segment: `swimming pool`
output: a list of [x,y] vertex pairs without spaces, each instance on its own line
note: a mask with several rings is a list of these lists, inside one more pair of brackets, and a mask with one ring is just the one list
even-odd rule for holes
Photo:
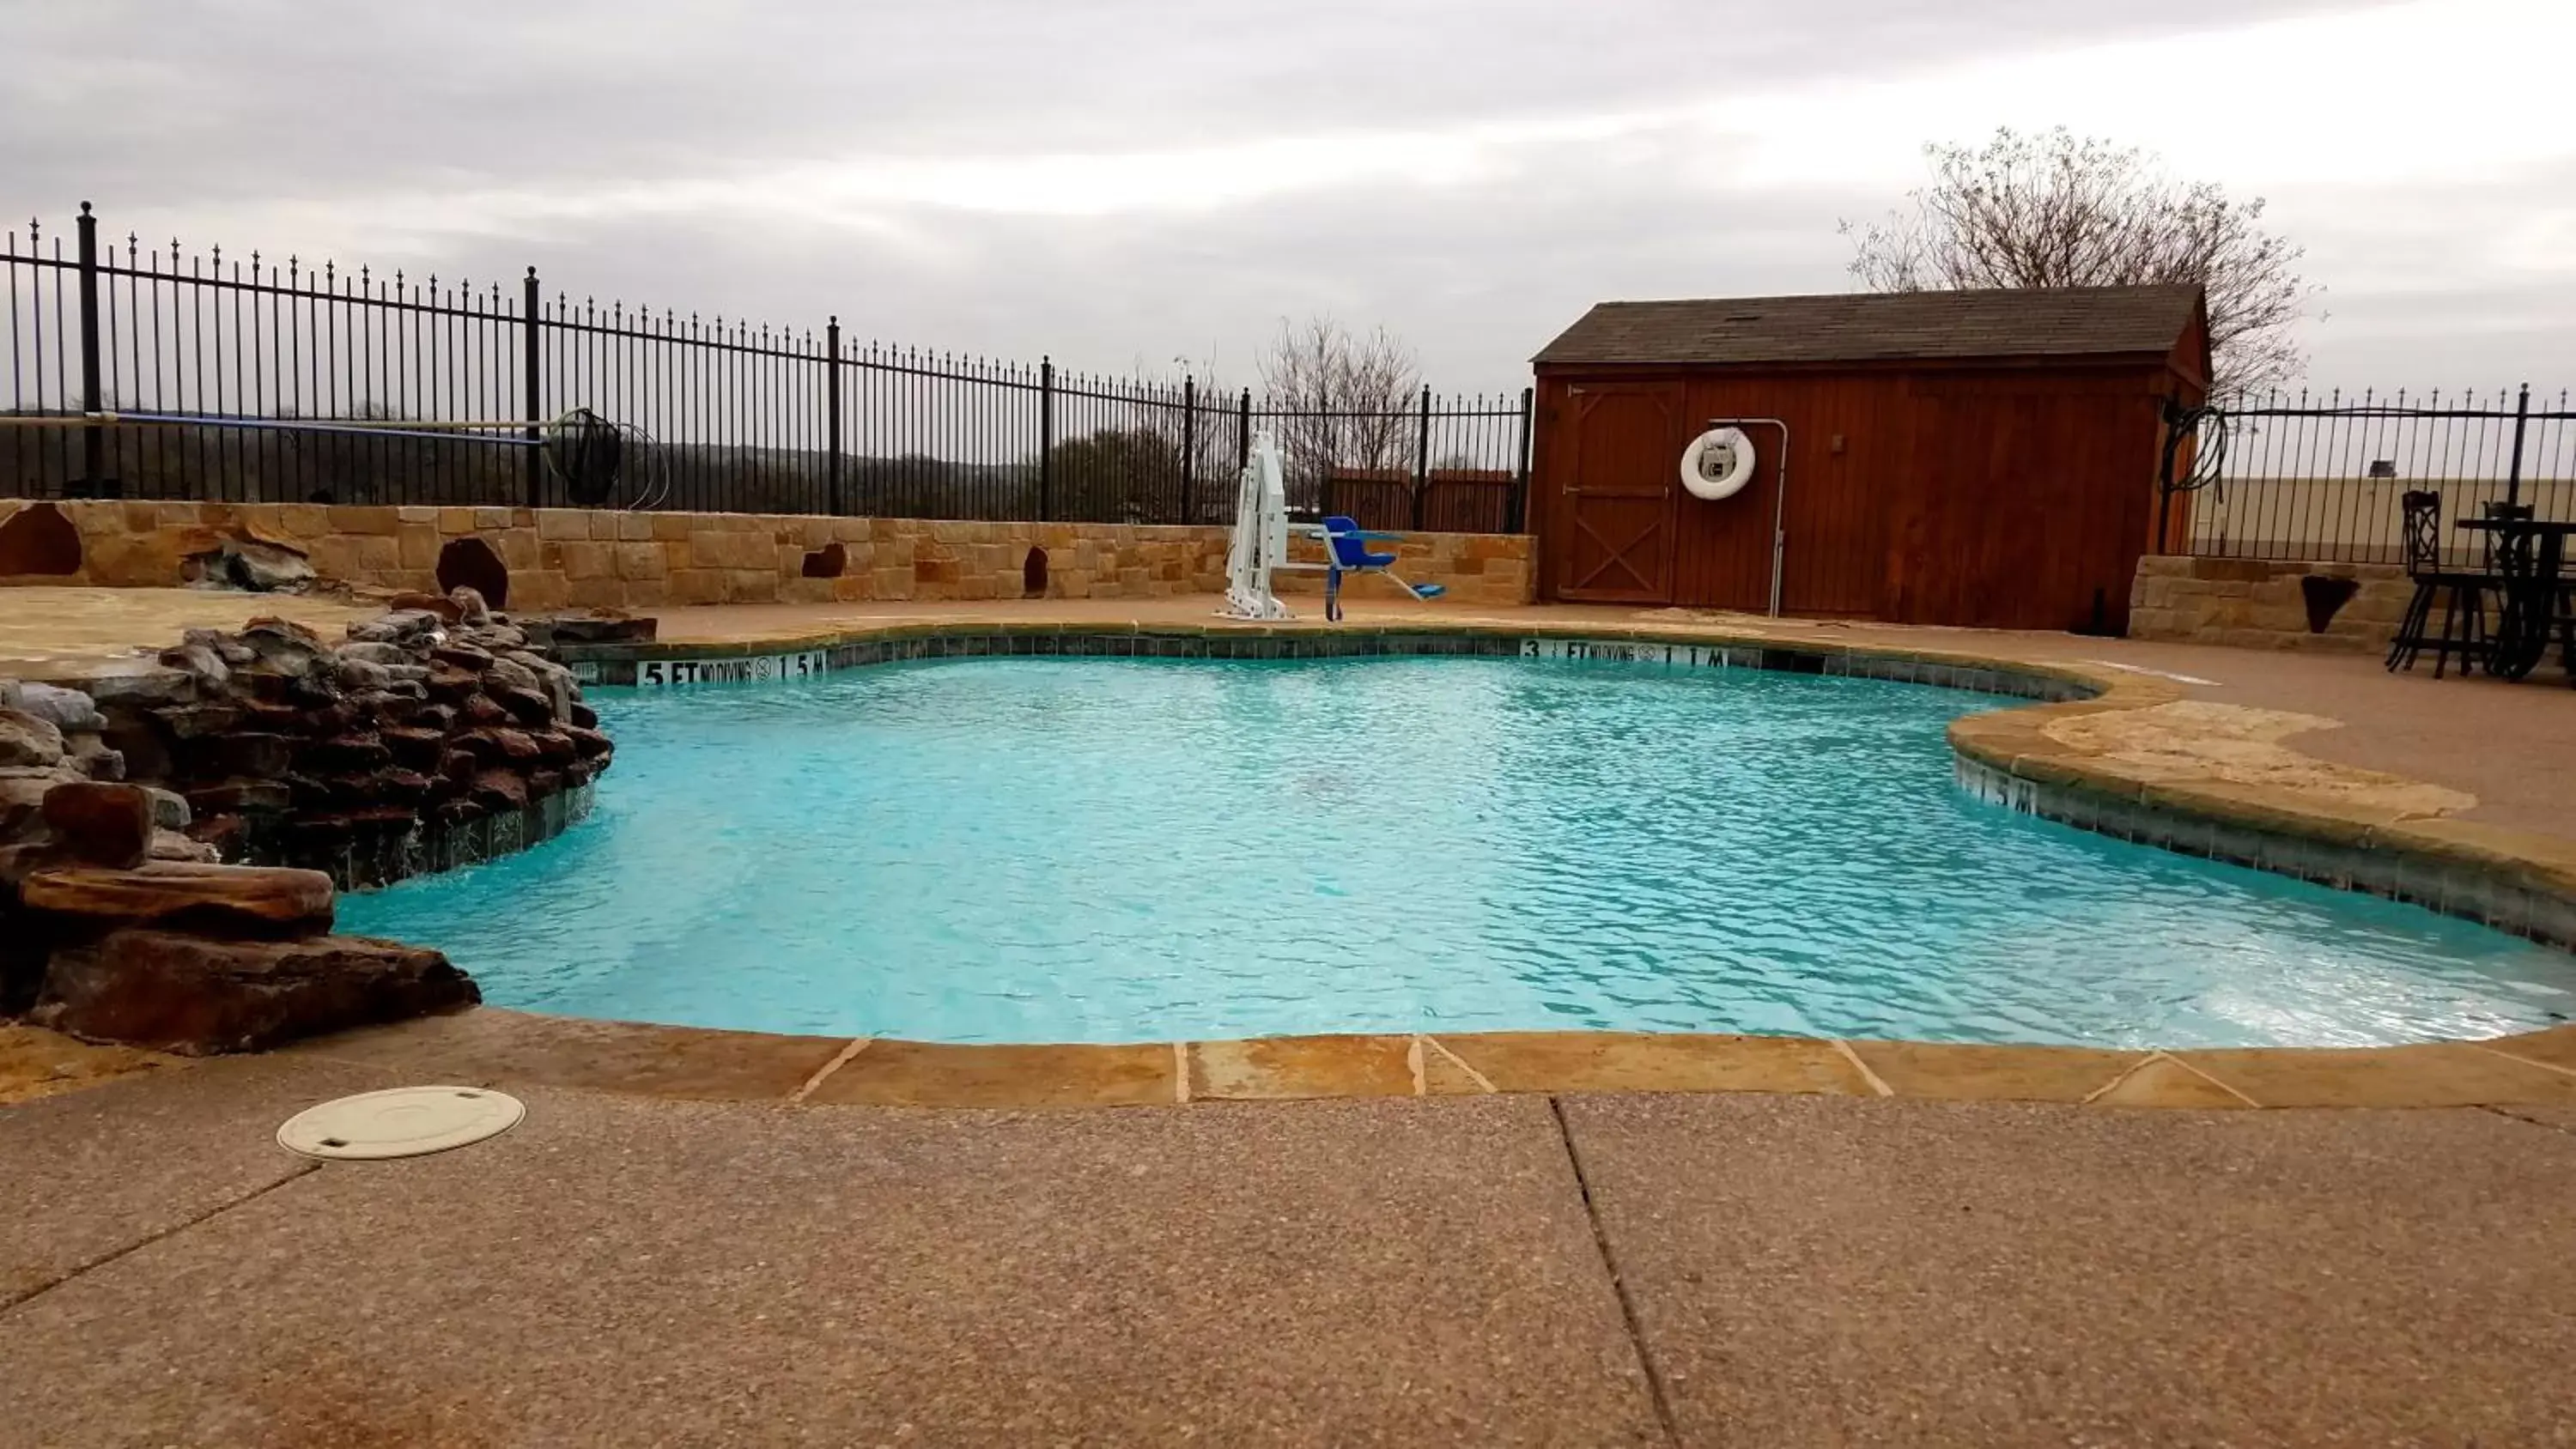
[[593,693],[620,753],[589,821],[551,843],[491,863],[342,900],[343,929],[436,945],[476,975],[497,1006],[675,1024],[964,1042],[1118,1042],[1344,1031],[1592,1029],[1719,1031],[2122,1046],[2335,1045],[2507,1034],[2576,1016],[2576,957],[2426,910],[2099,837],[1977,800],[1956,786],[1943,728],[1956,715],[2009,704],[1994,696],[1861,678],[1500,658],[1387,658],[1281,662],[1031,658],[886,665],[789,683]]

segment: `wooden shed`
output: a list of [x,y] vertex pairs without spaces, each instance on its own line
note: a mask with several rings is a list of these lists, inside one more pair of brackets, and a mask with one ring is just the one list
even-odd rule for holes
[[[2124,629],[2132,574],[2154,536],[2164,401],[2198,404],[2209,379],[2206,313],[2197,286],[2147,286],[1600,303],[1537,355],[1531,526],[1540,538],[1542,598],[1994,627]],[[1685,492],[1679,466],[1689,440],[1720,420],[1741,422],[1757,456],[1747,487],[1720,501]]]

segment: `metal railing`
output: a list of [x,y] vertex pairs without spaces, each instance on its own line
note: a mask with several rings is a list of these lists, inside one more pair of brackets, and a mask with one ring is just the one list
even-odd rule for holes
[[[510,283],[474,283],[268,258],[100,241],[99,220],[84,203],[70,247],[34,222],[0,240],[6,399],[0,399],[0,496],[377,504],[560,506],[579,501],[546,442],[552,422],[579,407],[633,431],[614,506],[705,511],[1156,523],[1228,521],[1254,432],[1279,433],[1294,510],[1324,512],[1335,476],[1390,479],[1403,489],[1406,526],[1435,527],[1454,515],[1518,532],[1526,510],[1532,396],[1421,398],[1404,409],[1306,409],[1196,379],[1121,378],[846,340],[835,316],[818,333],[547,293],[533,268]],[[1445,500],[1462,476],[1509,479],[1497,497],[1468,510]]]
[[2448,556],[2471,560],[2484,548],[2477,538],[2451,536],[2449,521],[2476,516],[2491,502],[2529,505],[2540,519],[2576,519],[2576,416],[2569,392],[2535,398],[2528,386],[2492,394],[2274,394],[2225,400],[2170,416],[2157,550],[2208,556],[2330,562],[2395,563],[2404,561],[2400,499],[2410,491],[2440,495]]

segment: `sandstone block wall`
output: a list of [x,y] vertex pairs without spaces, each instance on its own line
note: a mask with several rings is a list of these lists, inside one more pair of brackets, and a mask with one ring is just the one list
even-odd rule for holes
[[[1398,559],[1393,571],[1411,584],[1440,583],[1448,598],[1463,603],[1504,606],[1532,603],[1535,597],[1534,539],[1526,535],[1414,533],[1392,546]],[[1325,576],[1316,572],[1292,571],[1274,575],[1274,586],[1281,595],[1321,594]],[[1399,591],[1383,580],[1346,581],[1346,597],[1362,601],[1401,597]],[[1322,558],[1319,546],[1300,545],[1293,557],[1309,557]],[[1371,549],[1383,552],[1389,545],[1378,543]]]
[[[0,574],[29,582],[168,588],[187,581],[188,561],[242,532],[300,548],[324,578],[395,590],[440,591],[441,560],[472,539],[507,571],[506,607],[524,612],[586,606],[636,610],[732,602],[970,601],[1024,597],[1030,549],[1045,551],[1045,598],[1139,598],[1222,592],[1229,531],[1223,527],[962,521],[463,507],[73,501],[41,504],[0,500],[0,531],[52,535],[63,531],[52,519],[14,516],[47,509],[69,524],[80,544],[70,573],[62,549],[48,553],[43,574]],[[1480,604],[1524,604],[1534,596],[1533,540],[1523,535],[1420,534],[1402,544],[1400,572],[1415,583],[1440,582],[1459,600]],[[1320,578],[1288,576],[1285,588],[1320,588]]]
[[[2233,559],[2151,555],[2142,559],[2131,590],[2130,634],[2133,638],[2260,648],[2358,652],[2385,651],[2414,589],[2402,568],[2393,565]],[[2357,590],[2336,611],[2322,633],[2311,629],[2305,577],[2353,581]]]

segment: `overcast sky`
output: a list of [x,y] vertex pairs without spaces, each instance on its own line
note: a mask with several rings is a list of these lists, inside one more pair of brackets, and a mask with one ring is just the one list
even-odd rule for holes
[[568,291],[806,325],[837,311],[851,334],[1106,370],[1190,364],[1240,382],[1278,318],[1321,311],[1400,332],[1441,388],[1518,388],[1530,354],[1594,299],[1845,290],[1849,250],[1836,221],[1878,215],[1924,178],[1923,143],[2060,124],[2160,151],[2174,172],[2263,198],[2325,292],[2306,331],[2316,384],[2576,385],[2575,3],[2570,0],[2169,0],[2157,7],[2064,0],[1227,0],[958,0],[729,4],[711,0],[449,0],[437,5],[155,0],[0,0],[10,52],[0,114],[0,204],[56,221],[90,198],[114,231],[454,275],[541,274]]

